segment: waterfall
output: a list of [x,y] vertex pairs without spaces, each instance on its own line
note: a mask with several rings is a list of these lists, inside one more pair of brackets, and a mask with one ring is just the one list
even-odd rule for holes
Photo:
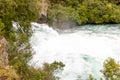
[[31,23],[32,25],[33,34],[31,38],[30,37],[30,42],[34,51],[36,52],[33,56],[32,62],[30,63],[34,63],[36,67],[41,67],[44,62],[52,63],[52,62],[56,61],[60,61],[64,63],[65,65],[64,70],[60,73],[56,73],[55,75],[60,77],[60,80],[89,80],[87,79],[89,75],[90,74],[91,74],[97,78],[97,79],[103,76],[102,75],[100,72],[100,71],[102,68],[103,61],[109,57],[115,58],[118,61],[120,61],[119,57],[120,55],[120,29],[119,27],[120,25],[97,25],[99,26],[89,25],[81,26],[77,28],[73,29],[65,30],[59,33],[58,32],[47,25],[45,24]]

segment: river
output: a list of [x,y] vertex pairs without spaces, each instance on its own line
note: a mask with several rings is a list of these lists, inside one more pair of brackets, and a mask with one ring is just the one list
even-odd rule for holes
[[103,75],[99,72],[102,68],[104,60],[108,58],[109,57],[115,58],[115,60],[120,61],[119,57],[120,55],[120,26],[119,24],[109,25],[89,25],[79,26],[75,28],[71,29],[69,29],[58,32],[50,27],[48,25],[44,24],[31,23],[32,25],[33,34],[31,38],[30,37],[30,42],[35,53],[33,56],[32,63],[36,63],[35,64],[34,66],[39,67],[41,67],[44,62],[52,63],[52,62],[56,61],[60,61],[64,63],[65,65],[63,72],[57,73],[55,75],[60,77],[60,80],[89,80],[87,79],[89,75],[90,74],[91,74],[96,77],[95,78],[99,79]]

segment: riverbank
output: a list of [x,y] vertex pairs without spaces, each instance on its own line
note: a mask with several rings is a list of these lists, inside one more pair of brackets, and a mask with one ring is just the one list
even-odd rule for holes
[[116,24],[120,23],[120,5],[118,4],[119,2],[112,1],[106,0],[107,1],[103,0],[99,1],[100,0],[86,0],[88,1],[84,0],[81,1],[77,0],[72,2],[71,0],[67,0],[63,2],[61,1],[51,2],[49,7],[48,8],[47,16],[48,20],[48,24],[52,26],[57,26],[61,28],[64,28],[64,25],[75,23],[76,25],[93,24]]

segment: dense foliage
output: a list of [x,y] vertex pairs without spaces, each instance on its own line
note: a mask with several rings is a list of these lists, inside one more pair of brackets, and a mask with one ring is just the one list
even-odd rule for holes
[[103,66],[103,70],[100,71],[103,73],[105,80],[120,80],[120,64],[116,62],[113,58],[109,58],[104,62]]
[[[56,61],[50,64],[46,63],[45,64],[44,62],[43,67],[39,68],[36,68],[29,66],[28,69],[24,69],[24,73],[21,73],[24,75],[20,76],[21,78],[21,80],[55,80],[60,78],[56,76],[54,76],[54,72],[58,70],[62,71],[64,66],[66,66],[61,62],[56,62]],[[22,68],[22,70],[20,69],[22,72],[23,70]]]
[[53,24],[51,25],[56,25],[60,23],[61,24],[67,20],[68,21],[73,21],[80,25],[83,24],[89,23],[90,24],[95,24],[112,23],[120,23],[120,8],[119,3],[120,1],[118,0],[63,0],[65,1],[61,0],[55,0],[57,1],[52,0],[49,0],[50,4],[49,8],[48,9],[48,17],[50,25],[52,22]]
[[[36,21],[39,17],[39,13],[40,9],[39,5],[37,5],[39,0],[0,0],[0,35],[4,36],[6,38],[8,42],[9,64],[11,67],[12,65],[14,70],[15,69],[18,74],[19,74],[21,79],[24,78],[24,80],[27,76],[29,68],[28,62],[30,59],[32,54],[30,46],[29,41],[28,42],[30,35],[29,31],[30,29],[30,22],[32,21]],[[13,27],[13,21],[14,23],[17,22],[20,26],[16,31]]]

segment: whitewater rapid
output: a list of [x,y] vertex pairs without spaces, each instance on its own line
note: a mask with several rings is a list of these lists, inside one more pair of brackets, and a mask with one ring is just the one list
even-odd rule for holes
[[65,65],[64,70],[60,73],[55,74],[55,75],[60,77],[60,80],[89,80],[87,79],[89,75],[90,74],[91,74],[97,78],[97,79],[103,76],[102,75],[100,72],[100,71],[102,68],[103,61],[109,57],[115,58],[115,60],[120,61],[119,57],[120,55],[120,28],[119,30],[120,25],[111,25],[113,26],[107,25],[102,25],[96,26],[90,25],[82,26],[78,28],[73,29],[65,30],[59,33],[58,32],[47,25],[45,24],[31,23],[33,32],[31,39],[30,37],[30,42],[32,47],[35,52],[35,55],[33,55],[32,63],[37,67],[41,67],[44,62],[52,63],[52,62],[56,61],[60,61],[64,63]]

